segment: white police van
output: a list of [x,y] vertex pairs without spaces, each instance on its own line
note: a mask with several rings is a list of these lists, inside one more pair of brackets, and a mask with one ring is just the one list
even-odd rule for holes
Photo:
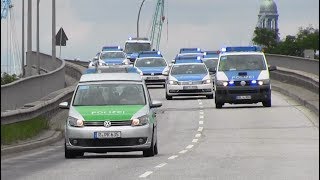
[[219,57],[218,65],[217,66],[214,87],[215,85],[215,100],[216,108],[221,108],[225,103],[236,104],[248,104],[262,102],[263,106],[267,107],[271,107],[271,86],[270,82],[269,71],[276,70],[275,66],[268,67],[267,62],[265,56],[260,47],[256,46],[241,46],[237,47],[230,47],[222,48]]

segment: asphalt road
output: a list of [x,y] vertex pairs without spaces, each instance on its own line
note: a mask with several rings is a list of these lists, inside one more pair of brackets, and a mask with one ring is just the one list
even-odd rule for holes
[[253,180],[285,179],[296,180],[306,179],[311,180],[319,180],[319,129],[314,126],[315,116],[298,104],[286,97],[274,92],[272,96],[274,105],[270,108],[264,108],[261,103],[252,105],[227,105],[220,109],[215,109],[214,100],[193,97],[181,98],[170,101],[165,100],[164,89],[151,89],[152,98],[163,102],[163,106],[158,109],[158,140],[159,156],[144,158],[140,152],[96,154],[87,152],[84,157],[75,159],[64,159],[63,141],[40,149],[15,155],[1,160],[1,178],[6,180],[17,179],[76,180],[89,179],[96,180],[117,179],[121,180],[138,179],[154,179],[158,180],[169,179],[177,180],[182,179]]

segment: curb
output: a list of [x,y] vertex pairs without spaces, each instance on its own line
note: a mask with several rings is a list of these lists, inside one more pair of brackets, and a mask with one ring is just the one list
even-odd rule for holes
[[56,142],[62,138],[63,137],[63,133],[60,131],[55,131],[52,136],[39,140],[38,140],[34,142],[27,142],[29,143],[15,145],[11,147],[8,147],[1,149],[1,156],[11,154],[30,150],[48,145],[49,145]]
[[275,85],[272,85],[272,89],[288,96],[299,102],[301,104],[312,111],[313,112],[318,116],[319,116],[319,111],[318,107],[315,106],[311,103],[307,101],[285,89]]

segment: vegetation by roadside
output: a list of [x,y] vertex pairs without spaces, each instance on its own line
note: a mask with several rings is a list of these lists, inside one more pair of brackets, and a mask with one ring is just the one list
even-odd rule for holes
[[47,129],[48,127],[48,123],[46,119],[42,117],[37,117],[30,120],[15,123],[11,124],[1,125],[1,144],[11,144],[20,140],[24,140],[32,137],[36,135],[42,131],[43,129]]
[[1,73],[1,85],[4,85],[15,81],[19,79],[21,77],[19,77],[15,74],[11,75],[5,72],[3,73]]

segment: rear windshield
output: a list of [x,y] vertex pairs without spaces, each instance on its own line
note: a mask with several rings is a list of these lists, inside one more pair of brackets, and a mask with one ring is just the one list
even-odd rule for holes
[[100,58],[102,59],[106,59],[121,58],[125,58],[126,56],[124,52],[120,51],[116,52],[102,52]]
[[162,58],[144,58],[140,59],[137,59],[135,63],[136,63],[135,66],[138,67],[163,67],[167,65],[165,60]]
[[143,85],[139,84],[91,84],[89,85],[79,85],[76,92],[73,103],[73,106],[93,106],[114,105],[146,105],[146,100]]
[[171,75],[186,74],[207,74],[208,72],[208,71],[205,65],[203,64],[193,65],[195,64],[192,64],[188,65],[174,65],[171,70]]
[[221,56],[220,59],[218,71],[230,71],[235,70],[239,71],[246,70],[266,70],[266,66],[265,61],[263,55],[227,55],[225,56]]

